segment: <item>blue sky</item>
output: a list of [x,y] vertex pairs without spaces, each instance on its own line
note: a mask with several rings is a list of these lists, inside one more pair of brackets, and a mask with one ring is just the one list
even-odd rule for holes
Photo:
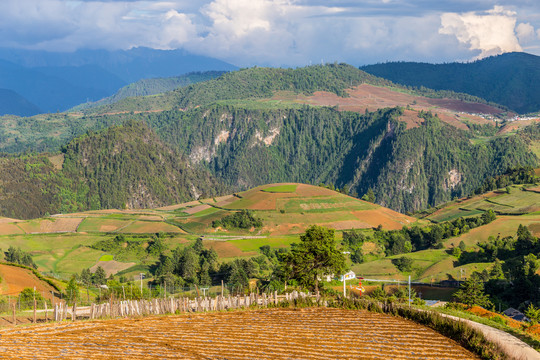
[[194,53],[218,58],[240,66],[300,66],[312,63],[340,61],[358,65],[397,60],[435,62],[467,61],[510,51],[525,51],[540,56],[540,5],[537,0],[498,1],[482,0],[477,1],[409,0],[371,0],[363,1],[341,0],[176,0],[163,1],[25,0],[3,0],[0,4],[0,47],[10,47],[56,51],[73,51],[79,49],[125,49],[141,46],[163,49],[182,48]]

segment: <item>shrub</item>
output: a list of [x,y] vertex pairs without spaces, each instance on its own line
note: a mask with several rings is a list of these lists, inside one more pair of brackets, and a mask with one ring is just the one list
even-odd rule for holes
[[392,262],[400,272],[408,272],[412,270],[413,259],[404,256],[396,259],[392,259]]

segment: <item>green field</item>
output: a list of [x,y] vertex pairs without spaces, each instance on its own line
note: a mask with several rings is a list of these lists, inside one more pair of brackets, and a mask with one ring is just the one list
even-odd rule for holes
[[112,261],[114,258],[114,256],[109,254],[107,254],[102,256],[101,256],[98,261]]
[[255,239],[250,239],[234,240],[228,241],[232,244],[244,252],[258,251],[261,246],[267,245],[274,248],[285,247],[290,247],[291,243],[299,242],[299,236],[285,236],[281,237],[274,237]]
[[297,185],[278,185],[280,186],[275,186],[266,188],[262,190],[263,192],[276,193],[292,193],[296,191]]
[[6,249],[10,246],[19,247],[23,250],[31,253],[35,262],[38,266],[39,270],[44,272],[70,274],[75,272],[79,272],[84,268],[89,267],[94,265],[104,253],[100,251],[91,249],[87,247],[100,240],[111,237],[110,235],[94,234],[85,234],[67,233],[65,234],[46,234],[24,235],[0,236],[0,248]]
[[[261,246],[267,245],[273,248],[287,248],[299,240],[299,235],[309,226],[315,224],[337,228],[336,237],[340,242],[342,231],[352,227],[365,228],[364,233],[372,235],[374,226],[387,217],[408,225],[414,224],[416,219],[392,212],[377,205],[361,201],[323,188],[299,184],[286,184],[267,187],[261,187],[241,193],[228,207],[236,209],[253,206],[252,213],[263,220],[263,227],[255,229],[212,229],[212,222],[234,212],[214,207],[215,199],[203,200],[194,206],[206,202],[213,206],[190,215],[184,212],[185,207],[178,210],[148,210],[140,213],[127,211],[121,213],[101,212],[93,211],[73,217],[84,218],[77,228],[77,233],[53,234],[13,234],[0,237],[0,248],[6,249],[11,245],[31,253],[40,271],[57,274],[64,278],[94,265],[99,261],[117,260],[135,262],[134,269],[141,266],[147,268],[157,260],[138,253],[120,254],[104,252],[90,248],[96,242],[113,238],[120,233],[133,233],[126,236],[140,242],[143,248],[156,233],[169,234],[162,238],[168,249],[165,254],[180,246],[185,246],[203,235],[208,239],[204,241],[205,246],[214,248],[218,253],[221,261],[229,261],[237,257],[259,256]],[[540,209],[527,215],[498,215],[497,219],[488,225],[473,229],[459,236],[445,240],[443,249],[433,249],[384,258],[384,246],[371,242],[364,243],[365,263],[352,265],[352,270],[359,275],[369,278],[406,280],[410,274],[413,279],[427,282],[452,278],[487,268],[491,264],[469,264],[459,267],[455,258],[447,252],[463,241],[469,250],[475,249],[478,242],[486,242],[490,236],[514,236],[519,224],[528,225],[536,236],[540,235]],[[456,219],[461,216],[478,216],[486,207],[509,213],[531,210],[540,205],[540,193],[521,190],[522,186],[512,186],[509,193],[502,191],[451,203],[425,217],[432,221],[446,221]],[[412,270],[407,273],[400,273],[392,263],[392,258],[407,256],[414,260]],[[218,237],[235,236],[265,236],[261,238],[222,241],[212,240],[212,236]],[[39,229],[42,218],[26,222],[28,229]]]

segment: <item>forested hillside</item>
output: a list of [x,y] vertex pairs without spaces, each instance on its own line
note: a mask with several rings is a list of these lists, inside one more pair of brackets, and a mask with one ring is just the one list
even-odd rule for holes
[[146,208],[187,201],[203,195],[210,196],[225,192],[225,188],[205,170],[189,166],[184,158],[158,140],[152,131],[142,123],[128,122],[122,126],[114,127],[98,133],[90,133],[74,140],[64,147],[62,169],[55,168],[47,155],[23,156],[8,156],[0,159],[0,215],[18,218],[31,218],[56,213],[105,208]]
[[[376,202],[401,212],[417,210],[472,193],[481,186],[485,178],[502,174],[509,168],[538,165],[538,159],[530,149],[530,143],[539,141],[538,124],[526,130],[498,135],[499,127],[481,117],[473,124],[464,116],[453,122],[461,128],[442,122],[436,114],[412,107],[407,102],[404,107],[383,108],[373,112],[342,111],[337,107],[314,106],[273,97],[279,93],[300,94],[304,99],[317,91],[325,91],[332,96],[349,96],[346,90],[352,86],[365,83],[391,87],[392,91],[407,91],[394,88],[391,83],[344,64],[292,69],[253,68],[225,74],[219,78],[187,86],[162,95],[129,98],[108,106],[88,110],[87,114],[74,113],[25,118],[6,117],[0,130],[0,145],[4,150],[23,151],[30,149],[51,151],[64,144],[65,160],[62,171],[44,172],[63,184],[50,191],[54,196],[53,206],[37,213],[117,207],[153,207],[195,198],[200,194],[211,195],[221,193],[226,185],[232,192],[273,182],[296,182],[327,185],[339,188],[352,195],[362,196],[372,189]],[[96,133],[92,131],[126,122],[125,126]],[[12,216],[26,211],[11,209],[3,213]],[[88,133],[66,145],[72,137]],[[50,180],[42,179],[46,189]],[[457,97],[461,94],[443,93]]]
[[382,77],[400,84],[418,87],[425,87],[438,90],[450,90],[475,95],[487,100],[504,105],[519,113],[527,113],[540,111],[540,94],[537,90],[537,85],[540,81],[540,57],[524,53],[508,53],[480,60],[470,63],[429,64],[425,63],[401,62],[386,63],[364,66],[360,69],[376,76]]
[[235,189],[244,189],[266,183],[292,181],[316,184],[323,183],[346,189],[351,194],[363,195],[371,188],[375,190],[376,202],[401,212],[419,209],[473,193],[482,183],[487,176],[493,176],[519,164],[536,166],[539,160],[529,150],[527,141],[537,137],[532,131],[527,132],[527,140],[520,136],[500,137],[475,145],[471,143],[469,133],[444,123],[431,113],[420,113],[422,126],[407,130],[405,124],[399,120],[403,110],[399,108],[380,110],[374,113],[362,114],[351,112],[341,112],[336,109],[308,107],[275,110],[217,105],[211,105],[188,112],[174,111],[147,115],[146,119],[164,140],[189,157],[193,164],[203,163],[218,177]]

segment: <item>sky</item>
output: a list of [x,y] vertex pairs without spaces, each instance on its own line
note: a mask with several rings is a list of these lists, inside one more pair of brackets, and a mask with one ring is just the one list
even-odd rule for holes
[[342,0],[200,0],[141,1],[89,0],[1,0],[0,5],[0,47],[69,52],[81,49],[129,49],[133,47],[147,47],[159,49],[184,49],[192,53],[218,58],[238,66],[300,66],[324,62],[346,62],[356,66],[389,61],[418,61],[435,63],[473,60],[506,52],[519,51],[540,55],[540,5],[537,0],[453,0],[368,0],[364,1]]

